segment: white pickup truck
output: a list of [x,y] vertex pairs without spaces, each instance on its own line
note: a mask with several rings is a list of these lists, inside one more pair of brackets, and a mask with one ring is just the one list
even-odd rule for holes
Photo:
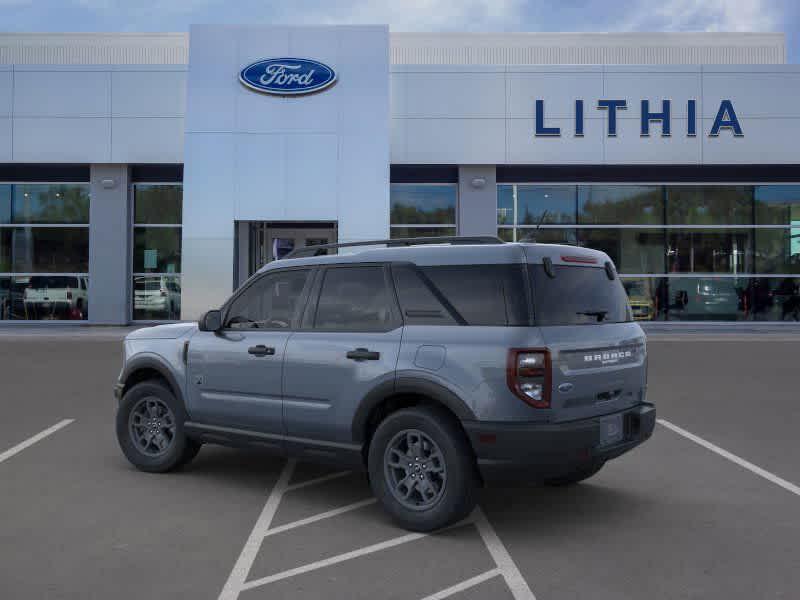
[[23,298],[26,319],[85,319],[88,301],[88,282],[86,277],[77,276],[47,275],[35,275],[30,277],[30,281],[24,291]]

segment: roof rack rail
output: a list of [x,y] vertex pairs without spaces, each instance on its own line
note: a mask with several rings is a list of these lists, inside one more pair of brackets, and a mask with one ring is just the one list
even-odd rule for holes
[[490,236],[444,236],[438,237],[398,238],[393,239],[373,240],[305,246],[294,250],[287,254],[284,259],[326,255],[328,250],[351,247],[382,245],[388,247],[439,244],[463,245],[470,244],[504,244],[505,242],[498,237]]

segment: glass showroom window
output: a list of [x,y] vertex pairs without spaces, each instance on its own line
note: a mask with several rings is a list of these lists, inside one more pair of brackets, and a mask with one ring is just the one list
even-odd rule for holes
[[456,235],[457,184],[391,184],[390,191],[391,212],[390,216],[391,238],[446,236]]
[[636,320],[800,320],[800,185],[624,185],[566,185],[498,184],[497,234],[506,241],[533,239],[545,243],[567,243],[606,251],[618,267]]
[[180,318],[181,298],[181,234],[182,212],[182,184],[135,184],[133,191],[133,270],[132,293],[133,299],[132,320],[176,320]]
[[89,184],[14,183],[0,185],[0,320],[86,320],[88,315],[89,213]]

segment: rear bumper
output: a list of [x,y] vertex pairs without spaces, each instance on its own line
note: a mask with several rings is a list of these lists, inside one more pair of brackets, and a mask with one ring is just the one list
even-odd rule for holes
[[655,425],[656,411],[652,404],[644,403],[623,411],[624,435],[622,441],[613,445],[600,447],[600,417],[564,423],[508,423],[472,421],[463,423],[476,455],[479,469],[485,482],[535,482],[564,475],[582,466],[613,459],[639,445],[651,436]]

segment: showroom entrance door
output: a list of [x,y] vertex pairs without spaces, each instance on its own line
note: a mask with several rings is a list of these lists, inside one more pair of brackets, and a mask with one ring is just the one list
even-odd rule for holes
[[294,249],[307,246],[337,243],[337,228],[335,222],[287,222],[283,223],[269,222],[249,222],[249,275],[255,273],[260,267],[269,262],[283,258]]

